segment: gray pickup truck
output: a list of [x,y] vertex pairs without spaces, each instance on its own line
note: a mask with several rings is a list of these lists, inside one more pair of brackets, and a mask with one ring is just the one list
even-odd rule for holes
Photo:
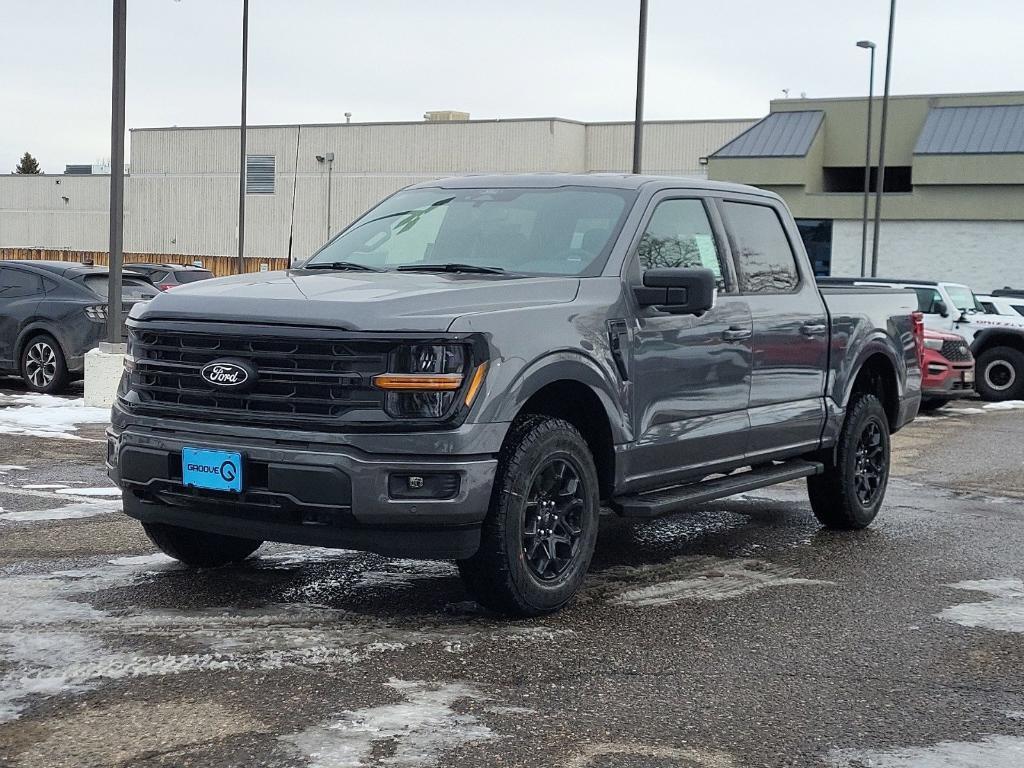
[[535,615],[559,609],[577,593],[592,557],[602,505],[625,517],[650,518],[737,493],[806,476],[812,510],[827,528],[860,528],[872,522],[882,504],[889,473],[890,435],[915,417],[920,399],[921,324],[910,292],[875,288],[818,289],[792,217],[779,197],[753,188],[671,178],[611,175],[526,175],[458,178],[412,186],[382,201],[296,269],[200,282],[161,295],[131,313],[128,356],[108,435],[108,473],[122,487],[125,513],[138,519],[159,549],[188,564],[209,567],[245,559],[265,540],[373,551],[392,556],[455,559],[471,596],[487,607],[513,615]]

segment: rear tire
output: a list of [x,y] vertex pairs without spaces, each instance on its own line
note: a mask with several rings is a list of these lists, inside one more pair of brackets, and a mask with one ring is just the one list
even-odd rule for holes
[[64,354],[58,342],[50,334],[37,334],[29,339],[22,349],[20,363],[20,374],[28,389],[35,392],[46,394],[54,394],[63,391],[69,382],[69,377]]
[[863,529],[876,517],[885,495],[890,467],[890,440],[887,416],[878,398],[873,395],[860,395],[850,403],[836,449],[825,463],[825,469],[822,474],[808,478],[808,491],[812,510],[819,521],[826,527],[839,530]]
[[976,387],[980,396],[986,401],[998,401],[1024,399],[1024,352],[1012,347],[998,346],[984,350],[976,359]]
[[480,549],[473,557],[458,562],[459,571],[470,595],[484,607],[512,616],[535,616],[558,611],[574,597],[585,577],[596,544],[599,514],[599,485],[595,465],[587,443],[573,425],[562,419],[533,415],[515,422],[501,452],[489,509],[483,525]]
[[261,546],[262,541],[248,539],[205,532],[159,523],[143,523],[143,527],[150,540],[165,554],[187,565],[195,567],[216,567],[244,560]]

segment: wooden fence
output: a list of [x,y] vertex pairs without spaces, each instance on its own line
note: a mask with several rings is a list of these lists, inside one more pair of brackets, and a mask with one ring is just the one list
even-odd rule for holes
[[[141,262],[175,264],[198,264],[211,271],[218,277],[238,274],[237,257],[231,256],[196,256],[181,254],[127,253],[123,254],[125,263],[137,263]],[[109,253],[102,251],[87,251],[32,248],[7,248],[0,248],[0,260],[9,259],[46,260],[85,263],[91,262],[97,265],[107,265]],[[287,261],[283,258],[260,258],[246,257],[245,262],[245,271],[249,273],[287,268]]]

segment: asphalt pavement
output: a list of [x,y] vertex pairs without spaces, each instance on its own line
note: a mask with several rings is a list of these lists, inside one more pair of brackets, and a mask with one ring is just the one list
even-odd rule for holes
[[560,615],[515,622],[484,613],[469,601],[452,564],[395,560],[359,553],[267,544],[243,565],[193,572],[156,553],[135,522],[122,516],[102,469],[102,424],[81,424],[58,435],[13,434],[0,406],[0,766],[225,766],[392,766],[672,767],[823,766],[835,768],[1018,768],[1024,765],[1024,409],[990,410],[973,401],[915,423],[895,437],[895,474],[881,516],[870,529],[855,533],[827,533],[815,523],[800,482],[749,494],[648,523],[605,517],[591,574],[581,597]]

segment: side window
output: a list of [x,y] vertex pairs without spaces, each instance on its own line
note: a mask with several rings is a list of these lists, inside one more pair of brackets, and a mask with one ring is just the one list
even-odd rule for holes
[[9,267],[0,267],[0,300],[14,298],[31,296],[42,293],[42,278],[32,273]]
[[937,290],[932,288],[910,288],[917,294],[918,300],[918,310],[926,314],[939,314],[937,304],[942,301],[941,296]]
[[734,240],[734,257],[738,274],[740,291],[744,293],[776,293],[792,291],[799,285],[799,278],[795,257],[778,215],[773,208],[762,205],[732,202],[725,202],[723,206],[723,216]]
[[638,257],[641,270],[660,268],[693,267],[705,267],[713,271],[719,290],[726,288],[722,267],[712,228],[703,203],[700,199],[674,199],[663,201],[657,205],[638,246]]

